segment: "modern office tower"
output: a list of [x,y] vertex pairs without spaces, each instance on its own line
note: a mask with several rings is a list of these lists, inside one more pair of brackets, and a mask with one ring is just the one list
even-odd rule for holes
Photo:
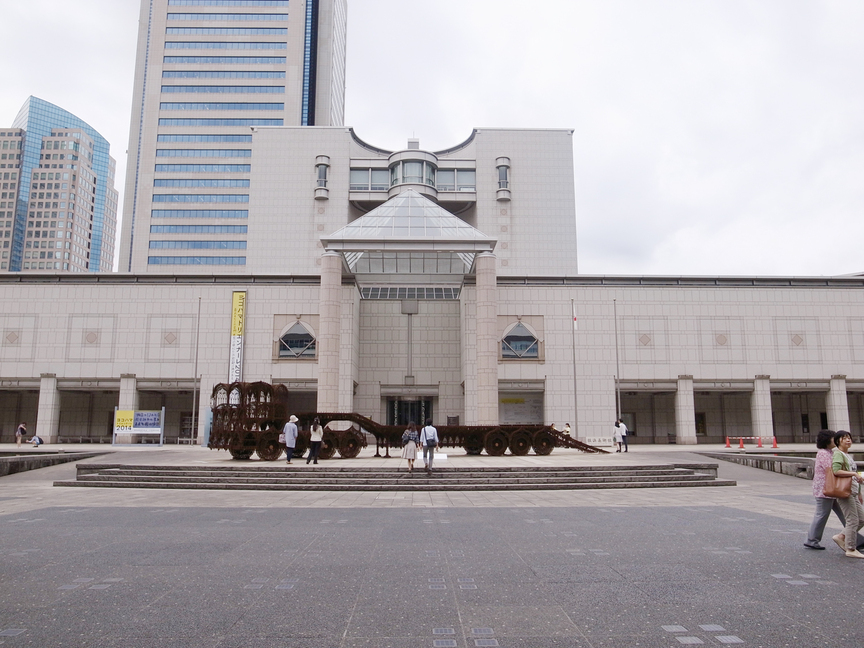
[[10,267],[15,231],[18,193],[20,186],[20,162],[24,132],[20,129],[0,130],[0,179],[2,190],[0,194],[0,271],[8,271]]
[[76,116],[48,102],[30,96],[13,122],[13,129],[0,130],[0,171],[3,183],[0,204],[0,235],[2,239],[0,271],[111,272],[113,268],[117,221],[118,194],[114,187],[116,164],[109,154],[110,144],[96,130]]
[[[245,273],[245,254],[225,255],[222,243],[213,237],[229,226],[245,225],[250,220],[249,189],[252,176],[252,126],[331,126],[343,123],[346,28],[346,0],[290,0],[260,0],[150,0],[142,2],[134,89],[119,269],[123,272],[223,271],[230,265]],[[240,250],[246,249],[246,240],[239,240]]]

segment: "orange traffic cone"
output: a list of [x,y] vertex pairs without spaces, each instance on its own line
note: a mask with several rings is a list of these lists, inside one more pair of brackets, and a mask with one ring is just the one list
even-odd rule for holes
[[725,446],[726,448],[730,448],[731,447],[730,442],[730,440],[728,436],[726,438],[726,442]]
[[772,448],[777,448],[778,446],[776,439],[776,436],[774,436],[773,438],[772,436],[773,442]]
[[762,448],[763,447],[762,442],[762,436],[758,437],[758,442],[757,446],[758,448]]
[[744,449],[744,445],[743,436],[739,441],[739,449]]

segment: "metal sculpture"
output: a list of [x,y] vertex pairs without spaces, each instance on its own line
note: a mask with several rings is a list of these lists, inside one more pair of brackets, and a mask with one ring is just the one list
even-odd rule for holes
[[[244,383],[216,384],[211,395],[212,426],[208,448],[228,450],[234,459],[249,459],[256,452],[261,460],[270,461],[278,459],[285,447],[278,442],[278,437],[290,414],[287,410],[288,390],[283,384],[274,386],[264,382]],[[546,425],[508,425],[464,426],[437,426],[441,448],[463,448],[467,454],[479,455],[484,451],[491,456],[501,456],[509,449],[512,455],[522,456],[533,450],[536,455],[549,455],[555,447],[569,447],[589,453],[608,453],[602,449],[580,442]],[[357,413],[296,413],[299,432],[294,451],[295,456],[302,456],[309,447],[311,422],[317,417],[324,428],[324,434],[319,459],[332,459],[337,453],[343,458],[354,458],[367,446],[366,433],[376,437],[376,456],[390,457],[390,448],[400,448],[404,426],[383,425]],[[346,422],[352,424],[344,430]]]

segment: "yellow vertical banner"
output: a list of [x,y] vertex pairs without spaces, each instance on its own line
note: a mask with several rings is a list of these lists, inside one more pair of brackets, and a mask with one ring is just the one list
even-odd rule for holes
[[243,338],[245,329],[246,309],[246,291],[234,291],[232,297],[231,330],[231,339],[229,365],[229,382],[237,382],[242,380]]

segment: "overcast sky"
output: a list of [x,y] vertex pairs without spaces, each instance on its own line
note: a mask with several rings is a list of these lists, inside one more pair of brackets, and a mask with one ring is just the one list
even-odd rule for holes
[[[864,271],[864,107],[864,3],[859,0],[535,0],[531,3],[514,0],[350,0],[346,122],[367,142],[387,149],[403,148],[408,137],[420,137],[421,147],[435,151],[464,141],[474,127],[549,127],[574,129],[574,157],[580,272],[594,274],[699,274],[830,275]],[[9,126],[29,94],[56,104],[84,119],[110,141],[118,166],[117,189],[123,193],[139,0],[31,0],[1,3],[0,126]]]

